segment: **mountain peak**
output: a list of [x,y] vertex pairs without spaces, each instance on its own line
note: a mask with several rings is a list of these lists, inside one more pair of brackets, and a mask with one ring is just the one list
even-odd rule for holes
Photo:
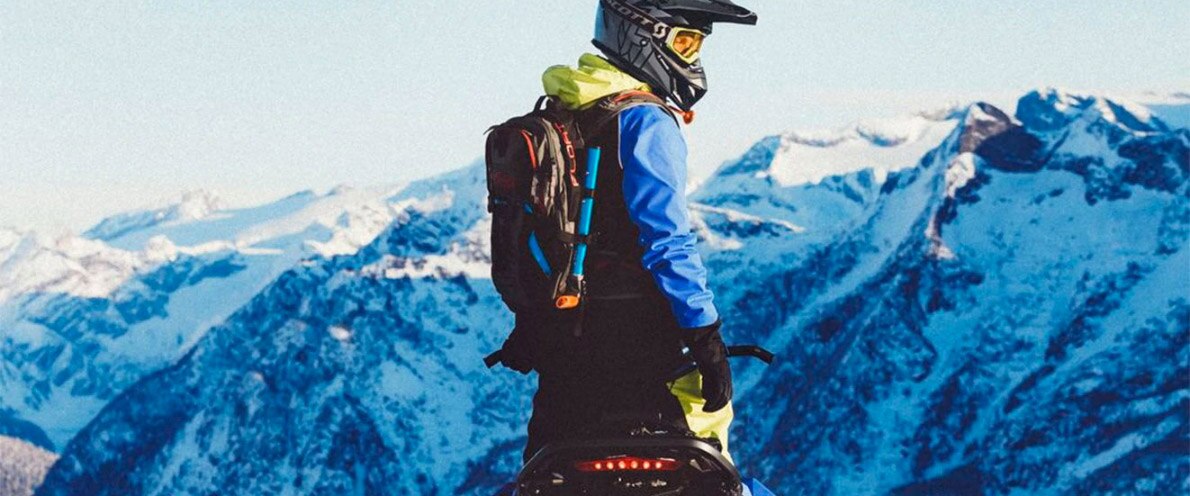
[[1030,91],[1018,101],[1017,118],[1031,129],[1041,131],[1054,131],[1059,130],[1080,119],[1091,122],[1103,121],[1128,131],[1139,132],[1164,132],[1169,130],[1168,126],[1144,107],[1124,100],[1095,95],[1074,92],[1056,88],[1044,88]]
[[186,222],[205,218],[225,208],[223,202],[216,194],[201,189],[185,192],[178,201],[162,206],[118,214],[105,219],[84,233],[86,237],[99,240],[110,241],[130,233],[166,223]]
[[962,117],[967,111],[971,105],[969,102],[964,102],[954,101],[949,104],[932,109],[919,111],[916,115],[922,118],[936,122],[940,122],[958,119]]
[[1017,121],[997,107],[981,102],[969,106],[962,115],[960,125],[956,130],[959,135],[959,153],[974,152],[983,148],[988,141],[1002,136],[1012,130],[1020,127]]
[[204,190],[199,189],[184,193],[180,201],[172,206],[172,212],[176,213],[176,217],[170,220],[195,220],[200,219],[225,208],[223,201],[217,194]]
[[870,169],[881,175],[915,165],[922,155],[950,132],[966,106],[953,105],[942,109],[897,117],[863,120],[842,128],[819,130],[800,130],[766,138],[755,146],[741,159],[723,168],[717,175],[721,176],[745,174],[760,175],[785,187],[819,183],[827,178]]

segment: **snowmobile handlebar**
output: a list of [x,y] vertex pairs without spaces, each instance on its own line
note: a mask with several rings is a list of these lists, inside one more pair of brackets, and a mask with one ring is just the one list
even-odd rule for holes
[[[757,345],[738,345],[727,347],[727,357],[732,358],[749,357],[757,359],[763,362],[767,365],[772,363],[776,356],[769,351]],[[666,378],[666,382],[672,382],[677,380],[696,370],[697,366],[687,352],[684,356],[690,361],[677,369]]]
[[775,355],[771,352],[757,345],[739,345],[728,347],[728,357],[751,357],[760,360],[766,364],[770,364],[775,360]]
[[[727,347],[728,357],[732,358],[745,357],[751,357],[760,360],[766,364],[771,364],[776,357],[773,353],[757,345],[738,345]],[[499,350],[491,354],[484,358],[484,363],[488,369],[495,367],[503,361],[503,351]],[[684,371],[676,377],[680,377],[694,370],[695,366],[691,363],[680,370]]]

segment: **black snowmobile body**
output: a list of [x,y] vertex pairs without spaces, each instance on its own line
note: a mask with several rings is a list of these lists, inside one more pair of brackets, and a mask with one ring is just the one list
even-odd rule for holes
[[[560,442],[545,446],[526,463],[514,483],[507,484],[495,496],[773,496],[772,492],[755,480],[743,481],[735,466],[723,456],[717,439],[700,439],[690,432],[647,420],[623,420],[596,427],[585,434],[582,439]],[[729,357],[754,357],[768,363],[774,358],[771,353],[756,346],[735,346],[729,348]],[[674,372],[674,379],[694,370],[694,363]],[[490,368],[501,361],[498,352],[485,359]]]
[[743,492],[740,476],[732,464],[725,459],[716,447],[705,441],[690,437],[663,433],[641,436],[648,429],[638,429],[635,435],[559,443],[545,447],[528,462],[518,477],[513,494],[517,496],[596,496],[741,496]]

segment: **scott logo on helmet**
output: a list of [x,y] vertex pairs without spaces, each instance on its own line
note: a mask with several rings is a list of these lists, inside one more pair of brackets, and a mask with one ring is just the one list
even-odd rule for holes
[[603,0],[606,5],[633,22],[648,29],[652,29],[652,36],[663,39],[668,37],[671,27],[668,25],[653,18],[646,13],[632,6],[613,0]]

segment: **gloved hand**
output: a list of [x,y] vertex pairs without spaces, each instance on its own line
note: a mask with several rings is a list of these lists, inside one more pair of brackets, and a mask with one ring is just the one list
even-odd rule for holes
[[528,328],[530,319],[517,315],[516,324],[500,350],[502,363],[505,367],[523,374],[528,374],[536,367],[535,351],[536,346],[531,337],[534,329]]
[[702,396],[706,402],[703,408],[704,412],[712,413],[726,407],[731,400],[733,392],[732,376],[728,361],[727,350],[720,334],[721,320],[706,327],[684,330],[683,342],[689,349],[702,377]]

